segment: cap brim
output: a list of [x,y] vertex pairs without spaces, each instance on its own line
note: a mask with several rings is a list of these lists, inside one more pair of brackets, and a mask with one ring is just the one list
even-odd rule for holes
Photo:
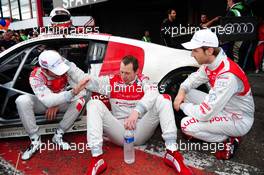
[[67,65],[63,62],[61,63],[53,69],[51,70],[50,71],[59,76],[63,75],[64,74],[69,70],[69,66]]
[[202,47],[200,44],[190,41],[190,42],[183,43],[182,46],[185,48],[190,50]]

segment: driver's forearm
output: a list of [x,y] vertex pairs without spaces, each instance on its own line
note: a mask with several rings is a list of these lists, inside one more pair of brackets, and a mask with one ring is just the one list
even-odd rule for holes
[[186,90],[182,87],[181,86],[178,92],[178,95],[183,96],[187,95],[186,94]]
[[107,76],[96,77],[90,76],[90,79],[86,86],[86,89],[90,91],[99,93],[103,95],[109,96],[110,95],[111,87],[109,77]]
[[180,89],[181,88],[185,90],[185,93],[187,93],[192,89],[194,89],[198,87],[203,84],[208,82],[208,78],[206,74],[203,66],[201,66],[198,71],[195,72],[189,75],[187,79],[180,85]]
[[64,92],[57,93],[53,93],[47,94],[43,96],[38,96],[38,99],[48,108],[60,105],[65,103],[70,102],[74,95],[73,94],[71,91],[62,91]]

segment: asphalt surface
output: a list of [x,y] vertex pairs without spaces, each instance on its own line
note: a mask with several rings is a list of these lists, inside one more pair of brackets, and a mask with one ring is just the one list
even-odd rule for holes
[[237,156],[234,157],[233,161],[246,164],[252,165],[260,169],[264,175],[264,142],[264,135],[263,137],[264,131],[264,73],[262,72],[259,74],[249,73],[248,76],[251,84],[255,105],[255,120],[252,128],[250,132],[244,137],[241,145],[237,153]]

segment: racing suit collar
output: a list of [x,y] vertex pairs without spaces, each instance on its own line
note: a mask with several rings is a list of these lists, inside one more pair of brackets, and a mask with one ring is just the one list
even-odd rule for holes
[[49,80],[53,80],[58,78],[52,77],[47,74],[45,69],[41,68],[41,71],[45,77]]
[[46,72],[45,69],[44,69],[41,67],[40,66],[41,71],[45,77],[49,77]]
[[138,76],[136,75],[135,79],[128,83],[128,85],[132,85],[133,84],[138,80]]
[[[131,85],[137,81],[138,80],[138,76],[136,75],[135,79],[125,85]],[[121,75],[120,78],[121,81],[119,82],[125,84],[123,80],[121,79]]]
[[223,50],[220,48],[220,51],[216,58],[213,62],[214,63],[209,64],[208,67],[211,71],[212,71],[218,68],[222,62],[225,57],[226,59],[226,56]]

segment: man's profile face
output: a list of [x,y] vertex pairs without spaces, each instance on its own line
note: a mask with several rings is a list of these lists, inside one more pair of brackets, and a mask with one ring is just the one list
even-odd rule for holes
[[169,16],[170,16],[172,20],[176,20],[176,11],[174,10],[172,10]]
[[196,48],[198,49],[193,49],[192,52],[191,56],[193,56],[195,58],[199,65],[205,64],[209,64],[210,62],[208,55],[206,55],[206,51],[205,51],[201,48]]
[[201,22],[203,23],[207,22],[207,16],[205,15],[201,15]]
[[228,8],[231,8],[232,7],[234,3],[233,4],[233,0],[227,0],[227,4]]
[[135,79],[137,75],[138,71],[135,72],[133,69],[133,65],[134,64],[130,63],[126,65],[122,62],[121,61],[120,68],[120,74],[122,81],[126,84],[128,84],[134,80],[135,80]]
[[149,34],[150,36],[149,31],[145,31],[145,36],[149,36]]

